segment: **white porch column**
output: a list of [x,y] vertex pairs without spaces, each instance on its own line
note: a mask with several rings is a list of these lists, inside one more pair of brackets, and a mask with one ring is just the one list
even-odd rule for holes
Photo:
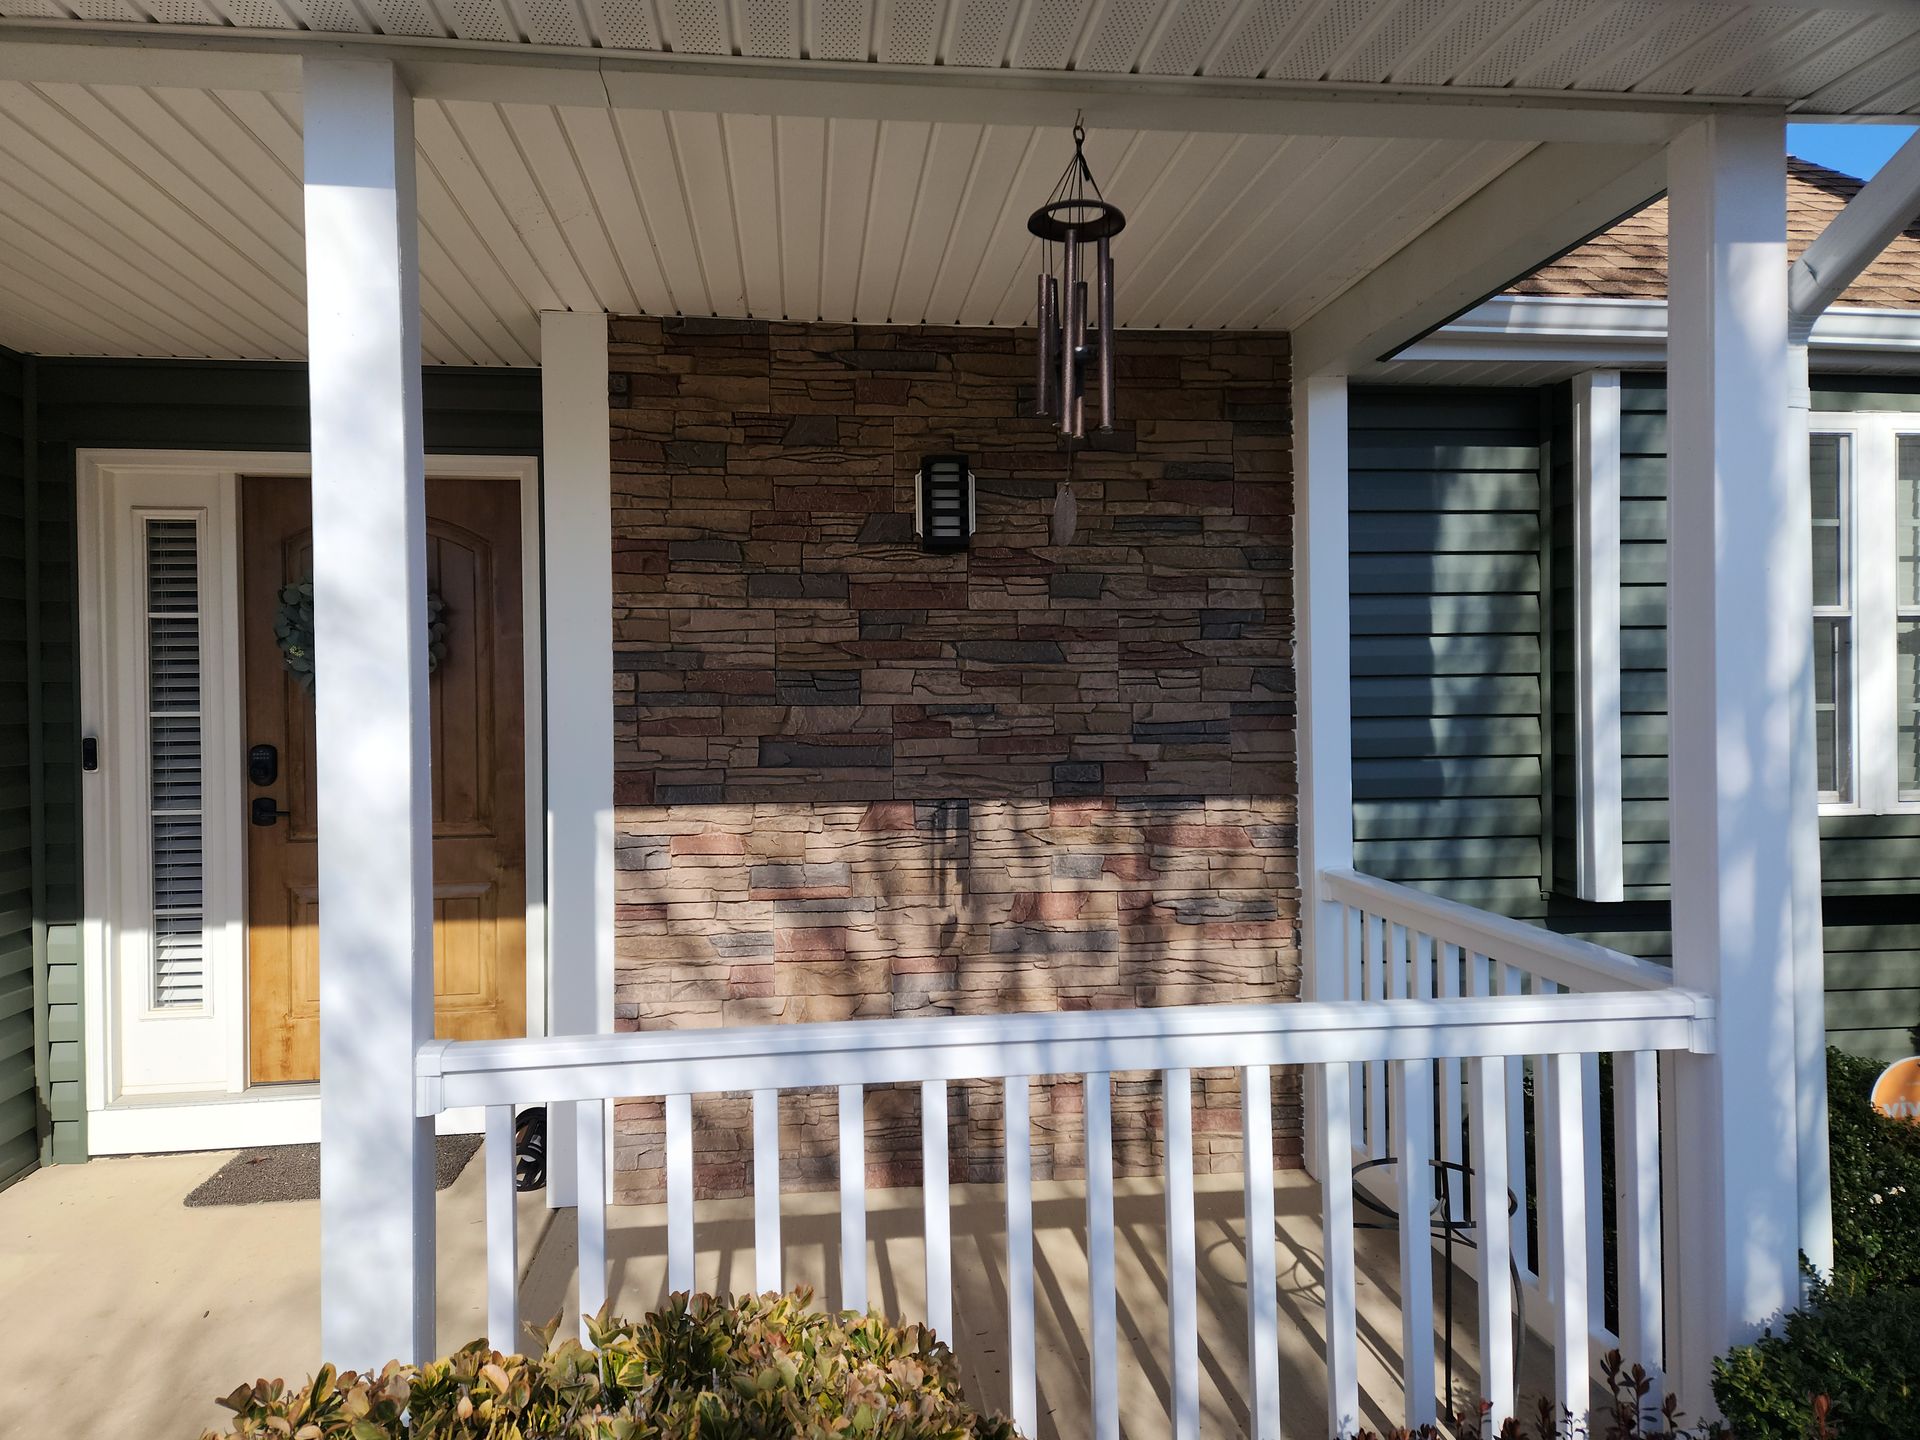
[[306,237],[315,614],[320,923],[322,1348],[328,1361],[361,1368],[395,1359],[426,1359],[434,1352],[434,1126],[414,1114],[414,1054],[433,1033],[432,895],[425,589],[425,524],[412,100],[390,62],[312,57],[303,63]]
[[[602,313],[545,312],[541,317],[548,803],[547,826],[552,1034],[611,1033],[614,1007],[614,823],[613,622],[608,321]],[[554,1106],[548,1123],[548,1203],[556,1208],[576,1204],[575,1132],[570,1105]]]
[[1778,117],[1715,116],[1683,132],[1670,146],[1670,410],[1669,641],[1672,898],[1676,981],[1716,997],[1721,1045],[1710,1057],[1680,1057],[1675,1066],[1679,1167],[1678,1379],[1682,1406],[1693,1415],[1714,1414],[1709,1384],[1713,1356],[1798,1299],[1799,1218],[1797,1144],[1780,1127],[1797,1113],[1793,868],[1796,636],[1810,624],[1793,585],[1809,541],[1805,514],[1795,509],[1788,394],[1783,120]]
[[[1293,386],[1295,668],[1296,672],[1300,917],[1303,999],[1343,999],[1344,977],[1343,932],[1338,906],[1322,906],[1316,877],[1321,869],[1351,867],[1353,857],[1350,668],[1348,384],[1344,374],[1300,377]],[[1317,1173],[1319,1148],[1319,1089],[1310,1083],[1306,1098],[1304,1150],[1309,1168]]]

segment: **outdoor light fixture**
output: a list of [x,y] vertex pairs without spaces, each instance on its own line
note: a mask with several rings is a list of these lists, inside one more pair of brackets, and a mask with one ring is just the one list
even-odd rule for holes
[[934,454],[923,457],[917,483],[915,526],[924,552],[966,550],[974,527],[973,477],[964,454]]
[[1042,243],[1042,267],[1038,282],[1037,319],[1038,329],[1035,415],[1055,419],[1062,436],[1083,440],[1086,433],[1086,392],[1089,367],[1093,371],[1100,409],[1099,430],[1111,431],[1114,420],[1114,272],[1109,243],[1126,225],[1124,213],[1104,199],[1083,155],[1085,127],[1077,120],[1073,129],[1075,153],[1046,203],[1029,217],[1028,228]]

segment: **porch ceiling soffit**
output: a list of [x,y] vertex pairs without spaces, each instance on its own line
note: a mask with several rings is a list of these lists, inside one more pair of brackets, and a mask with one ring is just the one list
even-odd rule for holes
[[1348,374],[1380,361],[1480,304],[1521,275],[1654,199],[1666,186],[1666,160],[1662,147],[1544,145],[1537,148],[1297,327],[1293,335],[1296,374]]
[[[417,103],[423,352],[432,364],[531,364],[538,353],[538,313],[551,309],[872,323],[1019,326],[1030,321],[1032,247],[1022,197],[1044,195],[1059,165],[1052,127],[911,120],[872,121],[427,100]],[[0,342],[41,353],[258,359],[298,357],[305,333],[298,94],[0,80]],[[1095,130],[1087,149],[1130,221],[1119,321],[1130,328],[1291,329],[1529,153],[1526,142]]]

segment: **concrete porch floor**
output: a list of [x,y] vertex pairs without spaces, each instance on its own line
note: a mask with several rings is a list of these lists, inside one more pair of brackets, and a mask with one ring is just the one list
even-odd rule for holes
[[[0,1329],[12,1376],[0,1408],[8,1433],[33,1434],[138,1423],[141,1433],[189,1440],[224,1416],[212,1399],[259,1375],[303,1379],[318,1360],[318,1203],[311,1202],[187,1210],[181,1200],[229,1156],[209,1154],[105,1160],[42,1171],[0,1194]],[[1087,1433],[1085,1254],[1081,1199],[1074,1181],[1035,1184],[1036,1319],[1042,1440]],[[1122,1424],[1131,1440],[1167,1433],[1163,1202],[1154,1181],[1119,1181],[1116,1190]],[[1206,1177],[1197,1196],[1203,1431],[1210,1436],[1246,1433],[1244,1224],[1238,1177]],[[1277,1198],[1283,1427],[1290,1440],[1325,1436],[1318,1187],[1301,1175],[1281,1175]],[[971,1397],[988,1407],[1006,1407],[1003,1199],[997,1186],[954,1187],[955,1337]],[[1375,1230],[1358,1235],[1362,1423],[1380,1430],[1398,1422],[1398,1268],[1395,1236]],[[476,1160],[440,1198],[440,1347],[451,1349],[484,1329],[482,1167]],[[898,1189],[869,1195],[869,1298],[885,1314],[918,1314],[924,1294],[919,1191]],[[550,1216],[540,1196],[521,1197],[522,1315],[540,1320],[572,1309],[577,1266],[571,1215]],[[814,1191],[784,1197],[782,1238],[788,1285],[810,1284],[824,1301],[838,1301],[838,1195]],[[614,1308],[633,1315],[658,1305],[664,1293],[664,1206],[611,1209]],[[696,1282],[700,1289],[750,1289],[753,1275],[751,1201],[704,1202],[698,1214]],[[1457,1277],[1454,1330],[1456,1396],[1464,1403],[1477,1393],[1472,1283]],[[1523,1389],[1537,1394],[1551,1358],[1536,1338],[1523,1355]],[[1444,1345],[1437,1260],[1435,1330]]]

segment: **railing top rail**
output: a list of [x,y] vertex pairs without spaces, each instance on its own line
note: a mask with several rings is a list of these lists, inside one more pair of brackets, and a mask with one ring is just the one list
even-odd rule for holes
[[1323,898],[1347,904],[1480,955],[1512,964],[1581,992],[1605,989],[1659,990],[1673,987],[1673,977],[1669,969],[1601,946],[1353,870],[1329,869],[1320,873]]
[[1712,1004],[1705,996],[1671,988],[1553,996],[1295,1003],[836,1022],[480,1041],[433,1041],[419,1050],[416,1068],[416,1112],[424,1116],[463,1106],[745,1090],[1187,1068],[1651,1050],[1712,1050]]

